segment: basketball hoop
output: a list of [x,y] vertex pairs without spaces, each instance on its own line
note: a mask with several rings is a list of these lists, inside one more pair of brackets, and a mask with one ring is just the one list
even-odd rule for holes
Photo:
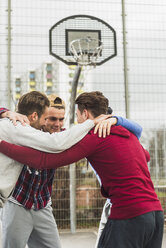
[[77,63],[78,65],[82,66],[86,66],[91,65],[95,66],[97,61],[98,57],[101,56],[102,50],[102,43],[100,40],[89,37],[85,37],[87,38],[82,38],[71,41],[69,46],[69,50],[74,59]]

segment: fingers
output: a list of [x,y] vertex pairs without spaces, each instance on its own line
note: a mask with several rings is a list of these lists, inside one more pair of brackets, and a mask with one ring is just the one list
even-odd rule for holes
[[95,126],[94,131],[95,135],[96,134],[99,128],[99,123]]
[[107,130],[106,128],[107,135],[110,135],[111,131],[111,125],[110,120],[107,124]]
[[9,118],[16,127],[17,124],[16,119],[14,118],[10,118],[9,116]]
[[8,111],[6,117],[12,121],[15,126],[16,126],[16,113],[12,112],[13,111]]
[[109,120],[105,120],[100,122],[95,126],[94,133],[96,134],[98,131],[98,136],[101,137],[105,138],[107,135],[110,135],[111,125],[111,124]]
[[108,123],[105,123],[104,121],[100,123],[99,128],[98,136],[101,137],[105,138],[106,136],[106,132],[107,128],[106,130],[107,124]]
[[27,123],[29,126],[30,123],[27,117],[27,116],[17,113],[10,111],[6,112],[8,113],[6,117],[10,119],[16,127],[17,123],[17,121],[21,122],[21,124],[25,126]]
[[20,121],[23,126],[25,126],[27,123],[29,126],[30,123],[27,117],[25,116],[19,116],[17,120]]
[[[109,114],[111,115],[105,115],[99,116],[100,120],[99,122],[99,118],[96,125],[94,131],[95,135],[98,131],[98,136],[101,137],[105,138],[108,134],[109,136],[111,132],[111,127],[112,125],[116,125],[117,121],[117,118],[115,117],[109,118],[113,115]],[[106,118],[104,121],[103,118]]]

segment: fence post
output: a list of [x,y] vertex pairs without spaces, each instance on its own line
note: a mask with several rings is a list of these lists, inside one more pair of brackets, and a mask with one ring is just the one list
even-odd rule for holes
[[8,10],[7,8],[8,14],[8,23],[7,27],[8,31],[7,42],[7,53],[8,51],[7,58],[7,74],[8,88],[7,93],[8,91],[8,108],[11,109],[11,0],[8,0]]
[[126,28],[125,15],[126,17],[125,8],[125,0],[120,1],[122,2],[122,23],[123,31],[122,29],[123,33],[123,54],[124,70],[124,76],[125,92],[125,104],[126,118],[130,118],[129,99],[129,95],[128,84],[128,73],[127,56],[127,52],[126,43],[127,45],[126,38]]
[[[70,177],[70,225],[71,233],[75,233],[76,231],[76,172],[75,163],[74,163],[70,165],[70,171],[69,169]],[[74,122],[75,110],[75,100],[77,92],[77,87],[81,71],[81,66],[77,65],[72,83],[71,95],[70,104],[70,124],[71,126]]]

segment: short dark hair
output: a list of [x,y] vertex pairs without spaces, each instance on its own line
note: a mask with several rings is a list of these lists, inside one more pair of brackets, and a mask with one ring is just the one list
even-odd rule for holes
[[27,116],[33,113],[33,112],[37,112],[39,119],[44,112],[46,107],[49,107],[50,103],[46,95],[38,91],[32,91],[23,95],[19,100],[17,110],[18,108],[18,113],[19,113],[23,114]]
[[78,96],[75,102],[77,105],[78,103],[78,109],[80,110],[81,114],[85,108],[86,109],[89,110],[94,117],[96,117],[100,115],[101,114],[107,114],[109,101],[108,100],[103,94],[103,93],[98,91],[95,91],[91,92],[85,92]]
[[113,110],[111,107],[108,107],[107,114],[112,114]]

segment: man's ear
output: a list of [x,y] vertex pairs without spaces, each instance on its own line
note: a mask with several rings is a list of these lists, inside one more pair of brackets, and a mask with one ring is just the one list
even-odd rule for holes
[[85,109],[84,108],[82,115],[84,119],[85,120],[89,119],[89,112]]
[[28,117],[31,122],[33,122],[37,120],[38,119],[38,115],[37,112],[33,112],[30,116],[29,114],[29,117]]

